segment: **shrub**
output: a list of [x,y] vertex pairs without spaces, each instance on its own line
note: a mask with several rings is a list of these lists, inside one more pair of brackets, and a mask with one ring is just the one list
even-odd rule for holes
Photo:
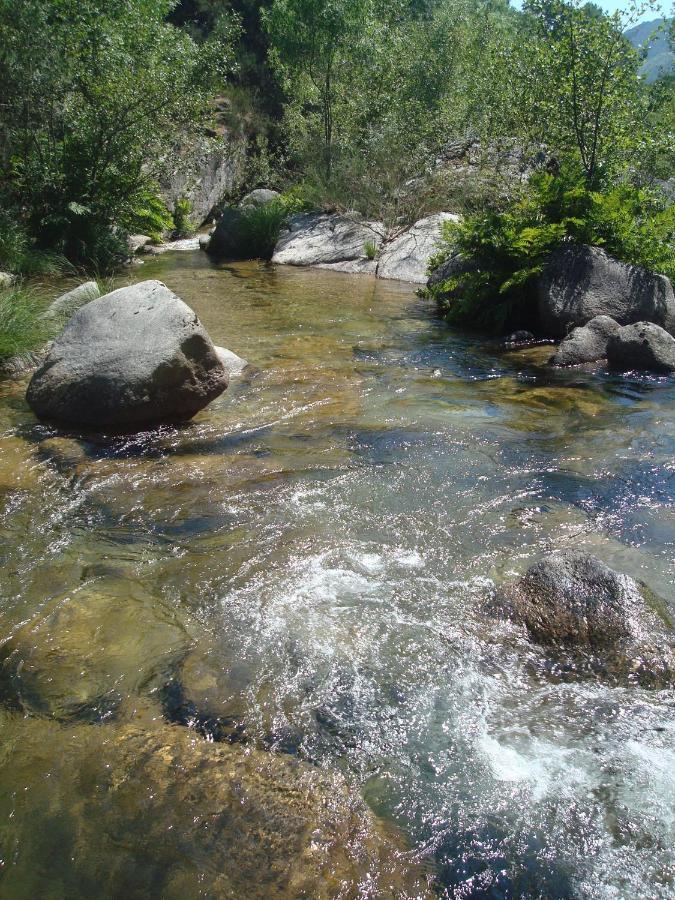
[[[0,82],[3,91],[0,106],[0,205],[19,212],[37,246],[63,254],[76,264],[109,271],[128,256],[124,231],[147,212],[152,220],[158,211],[149,198],[155,181],[181,161],[179,147],[203,130],[213,94],[227,67],[235,25],[231,16],[208,40],[197,44],[188,35],[165,21],[175,3],[170,0],[126,0],[120,4],[95,0],[0,0]],[[156,237],[164,229],[146,228]]]
[[24,227],[8,214],[0,212],[0,270],[28,276],[57,274],[72,269],[64,257],[56,253],[37,249],[30,240]]
[[44,317],[45,303],[36,292],[19,287],[0,293],[0,361],[4,361],[12,357],[25,355],[45,343],[51,335],[50,325]]
[[377,247],[373,241],[367,241],[364,245],[364,252],[368,260],[374,260],[377,254]]
[[534,315],[533,284],[552,249],[564,239],[602,247],[618,259],[672,276],[675,272],[675,209],[655,193],[623,183],[602,191],[589,191],[582,175],[576,169],[564,168],[558,176],[541,171],[533,175],[522,195],[503,212],[489,211],[469,217],[459,224],[445,223],[443,250],[429,262],[434,269],[449,256],[457,253],[474,263],[470,271],[454,275],[426,292],[437,300],[446,318],[451,322],[496,330],[530,322]]
[[195,228],[189,217],[191,210],[191,206],[190,201],[186,198],[179,198],[175,203],[173,215],[173,225],[172,238],[177,239],[190,237],[195,232]]
[[288,216],[304,208],[304,202],[291,195],[285,195],[279,198],[267,203],[242,210],[240,226],[243,246],[248,248],[247,255],[251,258],[271,259],[282,227]]
[[291,193],[264,204],[242,208],[225,207],[210,244],[210,252],[215,256],[230,259],[270,259],[273,254],[281,229],[289,215],[307,209],[306,203],[296,195]]

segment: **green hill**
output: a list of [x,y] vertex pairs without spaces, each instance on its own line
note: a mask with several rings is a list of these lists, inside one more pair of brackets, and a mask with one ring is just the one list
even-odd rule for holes
[[[648,82],[652,82],[665,75],[675,71],[675,56],[669,38],[669,27],[661,30],[654,36],[655,30],[668,21],[663,19],[656,19],[649,22],[642,23],[626,31],[626,36],[633,46],[637,48],[649,45],[647,57],[641,69]],[[672,26],[672,20],[668,23]]]

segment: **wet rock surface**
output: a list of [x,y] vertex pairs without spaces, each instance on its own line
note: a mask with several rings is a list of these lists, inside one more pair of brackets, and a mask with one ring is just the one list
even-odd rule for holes
[[349,793],[343,780],[283,756],[207,742],[185,728],[162,726],[147,729],[80,726],[74,729],[30,720],[18,720],[3,714],[4,754],[16,754],[39,739],[44,750],[32,752],[24,767],[20,756],[14,758],[11,787],[0,774],[2,819],[12,811],[16,853],[8,860],[2,875],[3,890],[10,896],[17,885],[43,896],[46,883],[43,861],[49,859],[49,888],[54,896],[83,897],[158,896],[177,899],[195,896],[265,898],[419,898],[431,896],[418,867],[405,856],[403,843],[396,833],[377,823],[362,801]]
[[195,313],[160,281],[147,281],[112,292],[87,304],[76,312],[52,346],[45,362],[32,378],[26,399],[38,417],[51,421],[100,427],[129,428],[149,423],[174,422],[189,419],[226,389],[228,381],[226,372],[207,333]]
[[634,680],[647,687],[658,687],[672,684],[675,678],[675,648],[672,625],[649,592],[632,578],[615,572],[596,557],[586,552],[569,550],[551,553],[528,569],[523,576],[498,590],[492,610],[525,626],[532,641],[560,653],[566,664],[574,667],[574,658],[579,657],[593,670],[612,676]]
[[641,322],[618,329],[609,337],[607,348],[607,357],[611,367],[621,371],[644,370],[665,374],[675,371],[675,338],[661,327],[649,322]]
[[553,365],[562,367],[579,365],[601,360],[607,358],[607,347],[611,337],[619,330],[620,326],[614,319],[604,315],[595,317],[587,325],[575,328],[561,343],[551,361]]
[[552,337],[564,337],[571,327],[585,325],[597,316],[609,316],[622,325],[646,320],[657,324],[671,332],[675,329],[675,299],[672,286],[666,276],[650,273],[641,268],[617,261],[600,248],[563,242],[551,255],[537,285],[540,326],[545,334]]

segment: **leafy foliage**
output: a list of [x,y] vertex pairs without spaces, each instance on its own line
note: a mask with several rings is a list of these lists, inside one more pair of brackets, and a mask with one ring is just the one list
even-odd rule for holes
[[675,275],[675,208],[653,192],[623,183],[603,192],[589,190],[581,170],[570,168],[557,175],[542,172],[534,175],[519,200],[502,212],[488,211],[469,218],[458,224],[446,223],[444,235],[445,246],[430,263],[432,270],[453,253],[473,262],[468,271],[455,274],[430,290],[449,321],[496,329],[530,323],[534,315],[532,285],[553,248],[565,239],[600,246],[619,259],[670,275]]
[[170,232],[174,226],[174,220],[164,202],[159,198],[153,185],[149,185],[138,192],[134,205],[122,214],[121,224],[124,231],[133,234],[144,234],[149,236],[153,243],[161,243],[165,233]]
[[627,167],[639,165],[653,143],[668,139],[656,129],[650,135],[644,127],[648,104],[648,92],[638,75],[641,57],[623,33],[645,9],[630,1],[626,12],[604,15],[596,5],[578,0],[527,0],[526,13],[527,54],[520,59],[517,82],[521,87],[519,100],[522,129],[533,141],[542,143],[564,158],[573,157],[581,167],[589,187],[596,188],[626,171]]
[[190,219],[191,206],[190,201],[186,198],[179,198],[175,204],[172,218],[173,226],[172,238],[177,239],[185,238],[194,234],[195,228]]
[[102,269],[118,263],[125,241],[119,231],[147,208],[148,193],[179,136],[193,132],[207,114],[209,95],[228,58],[227,37],[221,29],[213,40],[197,45],[187,34],[164,22],[173,0],[130,0],[113,4],[98,0],[0,0],[0,82],[3,86],[3,101],[0,105],[0,182],[3,186],[0,203],[16,212],[40,247],[61,253],[76,262]]
[[0,210],[0,270],[9,272],[19,275],[30,276],[49,275],[67,271],[71,268],[65,258],[55,253],[36,249],[23,226],[17,223],[12,216]]

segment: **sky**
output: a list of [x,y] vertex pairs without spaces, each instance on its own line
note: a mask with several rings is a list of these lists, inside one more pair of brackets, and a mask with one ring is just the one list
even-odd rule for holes
[[[662,11],[655,10],[654,8],[650,8],[638,18],[636,22],[651,21],[662,16],[670,17],[675,15],[675,10],[671,0],[661,3]],[[625,10],[628,6],[627,0],[594,0],[597,4],[607,12],[612,13],[618,10]],[[512,0],[513,5],[517,7],[523,6],[521,0]]]

